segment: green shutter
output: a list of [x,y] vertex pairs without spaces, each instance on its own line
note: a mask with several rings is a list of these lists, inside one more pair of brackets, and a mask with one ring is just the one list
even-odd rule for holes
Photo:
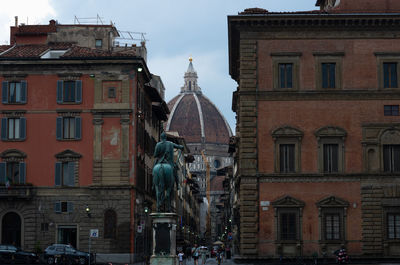
[[61,202],[55,202],[54,209],[56,213],[61,213]]
[[27,82],[26,80],[22,80],[21,83],[21,88],[20,103],[26,103],[27,101]]
[[24,117],[20,118],[20,140],[25,140],[26,138],[26,118],[22,118]]
[[75,186],[75,162],[69,162],[68,165],[68,178],[66,184],[69,186]]
[[73,211],[73,202],[67,202],[67,212],[72,213]]
[[63,82],[62,80],[58,80],[57,83],[57,103],[62,103],[63,101]]
[[80,80],[76,80],[75,83],[75,87],[76,91],[75,96],[76,94],[75,102],[77,103],[81,103],[82,101],[82,81]]
[[60,162],[56,162],[55,165],[55,186],[61,186],[62,167],[62,163]]
[[24,162],[20,162],[19,165],[19,183],[21,184],[25,184],[26,182],[26,163]]
[[6,140],[8,139],[7,134],[8,129],[7,128],[7,118],[2,118],[1,121],[1,138],[2,140]]
[[75,139],[80,140],[81,138],[81,118],[79,117],[75,117]]
[[56,124],[56,138],[57,140],[61,140],[62,138],[62,124],[63,118],[61,117],[57,117]]
[[3,81],[2,84],[2,103],[5,104],[3,103],[8,103],[8,81]]
[[0,184],[5,184],[6,180],[6,162],[0,162]]

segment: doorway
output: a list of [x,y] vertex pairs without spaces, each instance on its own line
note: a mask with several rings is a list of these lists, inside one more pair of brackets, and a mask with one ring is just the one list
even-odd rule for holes
[[13,212],[9,212],[3,216],[2,223],[2,234],[1,243],[4,244],[8,244],[13,245],[17,247],[21,247],[21,219],[19,215],[17,213]]
[[76,225],[59,225],[57,231],[57,243],[62,244],[70,244],[75,248],[79,247],[77,245],[77,229]]

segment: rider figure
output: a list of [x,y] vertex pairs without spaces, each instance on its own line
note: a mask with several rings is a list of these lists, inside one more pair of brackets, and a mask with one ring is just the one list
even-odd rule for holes
[[155,160],[154,165],[154,166],[158,164],[165,163],[166,163],[170,164],[173,171],[175,181],[177,188],[178,190],[179,188],[179,184],[176,166],[174,160],[174,148],[182,150],[185,148],[181,145],[178,145],[172,142],[166,140],[167,136],[165,132],[163,132],[160,137],[161,141],[156,144],[154,155]]

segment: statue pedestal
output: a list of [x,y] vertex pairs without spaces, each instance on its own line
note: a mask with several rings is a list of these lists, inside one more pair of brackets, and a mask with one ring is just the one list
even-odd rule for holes
[[154,213],[150,214],[152,219],[153,235],[153,250],[150,262],[151,265],[176,265],[177,260],[176,251],[176,225],[177,215],[174,213]]

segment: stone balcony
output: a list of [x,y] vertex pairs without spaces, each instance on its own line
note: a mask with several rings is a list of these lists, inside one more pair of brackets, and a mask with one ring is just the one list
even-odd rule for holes
[[5,199],[25,199],[29,200],[32,199],[33,195],[33,191],[34,187],[29,185],[23,185],[19,186],[12,186],[8,188],[4,186],[0,186],[0,200]]

